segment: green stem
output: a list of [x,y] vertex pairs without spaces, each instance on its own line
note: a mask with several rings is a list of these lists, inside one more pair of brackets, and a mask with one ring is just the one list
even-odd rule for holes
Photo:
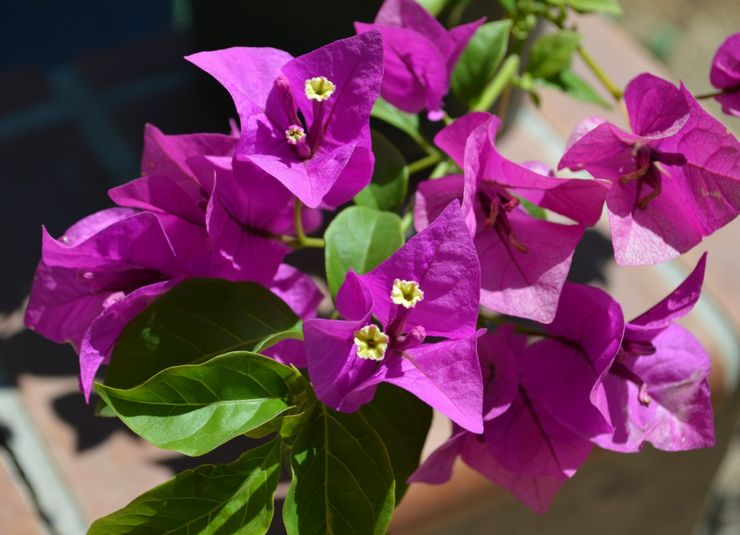
[[518,70],[520,58],[515,54],[508,57],[504,62],[496,75],[484,90],[478,103],[474,106],[473,111],[488,111],[504,90]]
[[722,89],[712,92],[702,94],[693,96],[695,99],[700,100],[709,99],[728,94],[731,94],[740,91],[740,86],[734,87]]
[[309,236],[304,237],[303,241],[301,241],[296,237],[283,235],[278,238],[284,243],[295,249],[302,248],[325,248],[325,242],[322,238],[307,237]]
[[616,84],[612,81],[595,60],[583,47],[582,45],[578,45],[576,50],[586,64],[592,72],[599,80],[602,84],[610,93],[617,103],[622,99],[623,93]]
[[302,223],[302,202],[296,198],[294,204],[294,224],[296,235],[295,237],[289,236],[281,236],[280,239],[285,243],[294,248],[308,247],[323,248],[325,244],[324,240],[320,238],[315,238],[306,236]]
[[410,175],[436,165],[441,159],[439,153],[435,151],[436,152],[406,165],[407,168]]
[[306,239],[305,233],[303,229],[302,220],[302,203],[297,197],[294,202],[294,226],[296,234],[296,238],[298,242],[302,244]]

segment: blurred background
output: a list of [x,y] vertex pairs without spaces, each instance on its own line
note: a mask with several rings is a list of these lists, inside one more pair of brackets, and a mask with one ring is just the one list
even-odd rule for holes
[[[6,534],[83,533],[91,521],[119,508],[144,491],[184,469],[201,463],[146,445],[115,420],[96,418],[77,390],[77,360],[71,348],[55,345],[22,328],[22,314],[40,249],[41,224],[56,237],[79,218],[111,205],[106,189],[137,177],[144,124],[150,121],[168,134],[227,130],[233,107],[223,88],[181,58],[191,52],[237,45],[278,47],[296,55],[353,33],[352,20],[372,21],[380,0],[323,3],[294,1],[178,0],[111,2],[38,2],[4,2],[0,24],[0,165],[3,193],[0,197],[0,222],[7,231],[0,249],[0,524]],[[655,268],[615,268],[606,224],[603,220],[578,249],[571,278],[607,288],[623,305],[626,317],[632,317],[663,297],[688,273],[704,250],[710,250],[705,296],[686,322],[712,355],[718,445],[710,450],[670,455],[649,450],[630,456],[596,452],[556,499],[549,514],[540,518],[461,465],[451,483],[441,487],[414,485],[397,513],[392,533],[426,534],[557,533],[740,534],[740,429],[737,425],[738,329],[740,317],[738,222],[728,225],[683,258]],[[645,69],[685,84],[695,93],[709,92],[708,72],[713,53],[726,36],[740,29],[740,4],[735,0],[620,0],[625,14],[621,18],[583,17],[578,21],[586,47],[620,86]],[[621,113],[576,102],[559,93],[544,91],[540,109],[522,100],[501,147],[511,160],[540,159],[554,166],[569,132],[584,115],[600,114],[622,123]],[[237,441],[206,456],[208,462],[234,459],[245,444]],[[447,423],[436,418],[426,452],[447,436]],[[740,120],[720,115],[718,107],[709,102],[706,107],[737,133]],[[478,0],[474,8],[495,14],[496,0]],[[299,258],[295,261],[320,265],[320,258]],[[574,68],[591,81],[582,64]]]

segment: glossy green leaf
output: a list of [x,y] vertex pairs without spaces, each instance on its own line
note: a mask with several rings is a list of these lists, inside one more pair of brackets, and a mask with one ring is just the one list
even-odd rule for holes
[[384,136],[376,131],[372,131],[372,144],[375,157],[375,164],[371,183],[367,186],[354,197],[354,202],[358,205],[365,206],[379,210],[396,211],[400,209],[405,199],[408,189],[409,175],[405,159],[398,149]]
[[382,441],[369,422],[358,412],[350,414],[339,413],[319,404],[310,421],[302,428],[292,448],[292,482],[283,507],[283,518],[288,535],[301,535],[310,533],[333,534],[381,535],[386,533],[394,507],[394,475],[387,453]]
[[549,79],[569,67],[573,53],[580,42],[580,34],[570,31],[558,31],[540,37],[532,47],[527,65],[527,71],[535,78]]
[[424,446],[432,419],[432,411],[431,407],[403,389],[387,384],[380,384],[373,401],[363,406],[360,412],[380,437],[386,447],[396,480],[395,494],[396,504],[400,502],[408,487],[406,480],[419,465],[421,453]]
[[620,15],[622,10],[617,0],[565,0],[566,4],[577,11],[585,13],[592,12],[596,12],[615,15]]
[[299,319],[285,303],[266,288],[251,282],[234,282],[212,279],[193,279],[182,283],[158,299],[127,325],[116,344],[105,380],[106,385],[121,388],[129,388],[140,384],[158,372],[172,366],[206,361],[214,356],[237,350],[251,350],[265,338],[293,328]]
[[340,212],[327,228],[325,235],[325,257],[327,277],[330,290],[334,296],[343,282],[347,272],[351,269],[361,274],[369,271],[393,254],[403,243],[404,239],[402,231],[401,219],[395,213],[383,212],[362,206],[352,206]]
[[456,97],[471,107],[477,103],[485,87],[493,77],[504,57],[507,48],[510,30],[512,24],[511,20],[502,20],[484,24],[478,28],[460,57],[452,76],[452,90]]
[[289,329],[277,332],[263,339],[253,347],[253,352],[262,352],[282,341],[290,339],[303,341],[303,321],[299,321]]
[[88,531],[88,535],[121,535],[134,533],[143,535],[178,534],[194,534],[209,535],[222,534],[261,535],[267,532],[272,520],[274,508],[274,495],[279,479],[281,441],[276,440],[244,453],[236,462],[220,465],[203,465],[191,470],[187,470],[138,497],[122,509],[95,521]]
[[576,74],[570,69],[565,69],[559,73],[558,77],[554,82],[566,93],[576,99],[597,104],[606,108],[611,107],[610,103],[603,99],[600,95],[591,85]]
[[435,17],[441,13],[449,2],[451,0],[416,0],[421,5]]
[[141,385],[130,389],[120,389],[96,383],[96,390],[106,403],[130,429],[158,447],[174,450],[192,456],[201,455],[241,434],[257,428],[289,410],[294,406],[293,396],[299,393],[302,378],[297,370],[255,353],[233,352],[212,359],[202,364],[171,367],[157,374]]
[[387,123],[404,132],[409,135],[412,139],[417,139],[420,137],[419,130],[419,119],[417,115],[404,112],[400,110],[380,97],[376,101],[370,115],[375,118]]

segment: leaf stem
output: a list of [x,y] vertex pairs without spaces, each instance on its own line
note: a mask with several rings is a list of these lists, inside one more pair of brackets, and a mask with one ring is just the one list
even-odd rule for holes
[[302,203],[297,197],[294,202],[294,226],[296,234],[296,238],[299,243],[303,243],[306,238],[302,223]]
[[309,247],[322,248],[326,245],[323,239],[306,236],[302,222],[302,203],[297,197],[294,202],[294,224],[296,236],[280,236],[281,241],[294,248]]
[[518,71],[520,59],[518,55],[513,54],[506,59],[499,70],[496,75],[486,87],[477,104],[473,107],[473,111],[488,111],[510,82],[513,77]]
[[698,95],[694,95],[694,99],[701,100],[709,99],[728,94],[731,94],[740,91],[740,86],[734,87],[722,89],[712,92],[702,94]]
[[615,100],[617,103],[622,99],[623,93],[619,88],[609,77],[596,61],[585,49],[582,45],[578,45],[576,49],[580,56],[592,72],[609,92]]
[[406,165],[407,168],[410,175],[416,173],[425,169],[433,166],[440,162],[441,158],[440,154],[435,151],[435,153],[430,154],[420,159],[410,163]]

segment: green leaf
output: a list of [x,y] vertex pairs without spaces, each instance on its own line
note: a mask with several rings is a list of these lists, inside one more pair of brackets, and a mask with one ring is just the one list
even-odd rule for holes
[[499,0],[499,4],[510,14],[511,14],[515,13],[516,9],[516,4],[515,0]]
[[549,79],[565,69],[569,67],[573,53],[580,42],[580,34],[570,31],[559,31],[541,36],[534,44],[532,48],[526,70],[536,78]]
[[617,0],[566,0],[566,4],[575,10],[585,13],[590,12],[597,12],[615,15],[621,15],[622,10]]
[[558,77],[555,83],[566,93],[574,98],[584,101],[594,103],[607,108],[611,107],[610,103],[603,99],[595,89],[587,82],[581,78],[570,69],[567,68],[560,72]]
[[121,535],[134,533],[148,535],[197,533],[203,535],[222,533],[246,535],[260,535],[266,533],[271,523],[274,509],[274,495],[279,479],[281,442],[276,440],[244,453],[236,462],[219,465],[203,465],[191,470],[186,470],[175,477],[141,495],[122,509],[95,521],[88,531],[88,535]]
[[96,390],[106,403],[130,429],[158,447],[177,451],[190,456],[201,455],[238,436],[257,428],[294,407],[294,397],[299,395],[302,378],[298,371],[261,355],[245,352],[234,352],[211,359],[203,364],[171,367],[157,374],[141,385],[130,389],[120,389],[96,383]]
[[283,507],[283,517],[287,533],[293,535],[312,533],[341,534],[385,534],[394,508],[394,478],[392,468],[382,440],[361,413],[346,414],[333,411],[318,403],[312,418],[303,428],[293,445],[291,462],[292,482]]
[[353,206],[341,211],[328,227],[325,233],[325,257],[327,277],[330,290],[334,296],[343,282],[347,272],[351,269],[360,274],[368,272],[394,253],[404,242],[400,217],[393,213],[379,211],[362,206]]
[[419,465],[421,453],[424,446],[432,419],[432,408],[415,396],[402,389],[386,384],[380,384],[373,401],[363,406],[359,411],[381,438],[387,450],[396,481],[395,493],[396,505],[400,502],[408,487],[406,480]]
[[293,328],[299,319],[286,304],[266,288],[251,282],[234,282],[212,279],[194,279],[182,283],[155,301],[126,326],[116,344],[105,380],[106,385],[121,388],[129,388],[140,384],[158,372],[171,366],[203,362],[215,356],[237,350],[251,350],[264,338]]
[[380,97],[376,101],[370,115],[375,118],[385,122],[406,133],[413,139],[419,139],[421,136],[419,132],[419,119],[417,115],[407,113],[400,110]]
[[262,352],[280,342],[288,339],[299,340],[303,340],[303,321],[299,321],[289,329],[275,333],[261,340],[253,349],[254,353]]
[[359,205],[386,211],[396,211],[401,208],[407,193],[409,178],[409,174],[404,157],[392,143],[384,135],[372,130],[372,145],[375,156],[375,165],[371,183],[367,186],[354,197],[354,202]]
[[493,77],[504,57],[507,48],[510,30],[512,24],[511,20],[502,20],[484,24],[478,28],[460,57],[452,76],[452,90],[456,97],[471,107],[476,104],[486,86]]
[[417,2],[425,8],[431,15],[436,17],[441,12],[442,12],[450,0],[417,0]]

